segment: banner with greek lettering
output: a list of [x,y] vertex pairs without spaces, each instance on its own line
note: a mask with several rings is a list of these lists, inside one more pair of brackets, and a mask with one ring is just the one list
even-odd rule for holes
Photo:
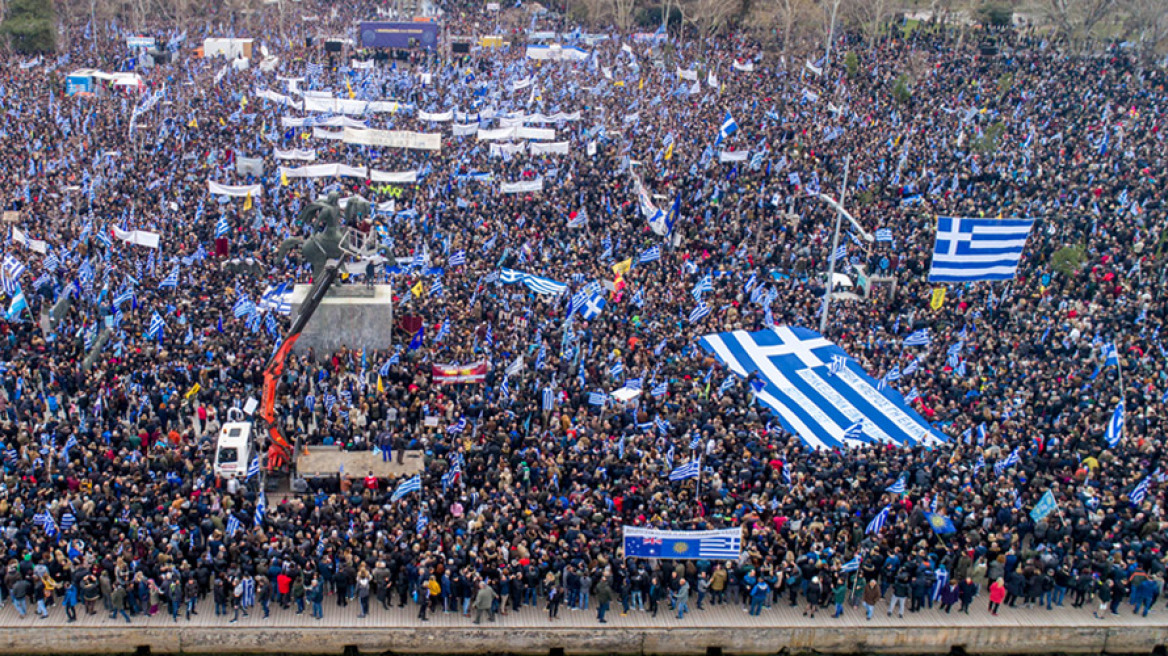
[[445,112],[435,113],[426,112],[419,110],[417,114],[419,120],[437,122],[444,122],[453,121],[454,117],[454,110],[452,109]]
[[757,398],[775,414],[784,428],[797,435],[813,448],[829,448],[870,443],[915,444],[939,444],[946,438],[922,419],[890,384],[880,385],[839,347],[816,332],[804,328],[784,326],[753,333],[739,331],[707,335],[699,339],[700,346],[743,379],[757,372],[765,387],[755,393]]
[[698,80],[698,74],[696,70],[684,70],[679,67],[675,70],[677,74],[680,79],[693,82]]
[[743,162],[747,160],[749,156],[749,151],[745,150],[739,151],[723,151],[725,150],[719,152],[719,161],[724,163],[727,162]]
[[290,179],[299,178],[342,177],[350,177],[363,178],[367,177],[367,169],[363,167],[354,167],[337,163],[326,163],[295,167],[279,167],[280,174]]
[[569,150],[569,142],[565,141],[564,142],[542,143],[530,143],[530,152],[532,155],[555,154],[568,154]]
[[138,230],[125,231],[113,225],[112,232],[116,238],[130,244],[143,246],[154,249],[158,249],[160,245],[160,234],[148,231]]
[[295,149],[286,151],[275,148],[273,154],[276,159],[287,160],[316,161],[316,151],[304,149]]
[[435,134],[401,131],[376,130],[372,129],[360,130],[345,127],[343,138],[344,143],[375,146],[422,150],[440,151],[441,147],[441,134]]
[[263,192],[263,188],[260,184],[246,185],[225,185],[212,181],[208,181],[208,190],[212,195],[234,197],[244,197],[250,194],[255,198],[260,196]]
[[524,181],[512,183],[502,183],[500,189],[500,193],[507,194],[518,193],[539,192],[543,190],[543,178],[541,177],[533,181]]
[[671,531],[629,526],[622,526],[624,554],[624,558],[671,559],[737,560],[741,557],[742,539],[742,528],[704,531]]
[[315,127],[313,129],[313,138],[332,140],[342,140],[344,136],[344,131],[332,130],[328,130],[323,128]]
[[417,171],[389,172],[374,170],[370,170],[369,177],[373,182],[394,183],[413,183],[417,181]]
[[300,118],[285,116],[281,118],[281,123],[283,127],[340,127],[363,128],[367,127],[365,121],[361,121],[344,116],[339,116],[319,117],[313,116]]
[[491,143],[489,152],[491,157],[505,157],[527,151],[527,142],[521,142],[519,143]]
[[454,123],[452,126],[452,132],[454,136],[464,136],[475,135],[479,129],[479,123],[462,124]]

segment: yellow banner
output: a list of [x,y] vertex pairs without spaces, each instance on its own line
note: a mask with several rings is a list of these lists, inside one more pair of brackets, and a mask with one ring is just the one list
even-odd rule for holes
[[946,295],[946,287],[938,287],[933,290],[930,306],[935,310],[939,310],[944,304]]

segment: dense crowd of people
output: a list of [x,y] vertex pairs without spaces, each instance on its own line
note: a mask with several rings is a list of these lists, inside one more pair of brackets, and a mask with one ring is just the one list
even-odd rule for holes
[[[224,22],[146,30],[177,49],[177,60],[142,69],[117,22],[71,26],[58,54],[4,61],[0,81],[6,233],[0,437],[4,445],[0,508],[6,564],[0,595],[25,614],[105,612],[115,619],[162,612],[188,619],[198,600],[213,597],[217,615],[324,612],[323,602],[396,605],[486,617],[534,606],[554,620],[561,607],[684,615],[711,605],[739,603],[754,616],[783,603],[837,616],[858,603],[866,614],[1060,606],[1084,607],[1100,618],[1129,609],[1146,614],[1160,597],[1165,565],[1163,421],[1168,381],[1159,334],[1164,317],[1165,72],[1116,45],[1075,51],[1033,32],[1001,31],[995,55],[943,28],[840,36],[834,61],[775,52],[774,44],[732,34],[697,40],[672,31],[664,48],[616,31],[598,41],[553,18],[532,24],[571,35],[591,55],[582,62],[527,60],[518,30],[510,47],[424,53],[364,65],[324,52],[317,37],[374,15],[372,3],[358,2],[274,29],[275,14],[254,16],[267,30]],[[374,235],[401,265],[374,272],[395,294],[395,313],[422,321],[390,351],[349,348],[291,356],[276,396],[281,430],[308,443],[425,454],[420,491],[394,496],[402,481],[344,476],[308,494],[266,498],[255,477],[230,485],[212,474],[215,437],[229,410],[261,396],[263,368],[288,327],[288,317],[260,301],[265,289],[312,278],[297,254],[278,259],[279,243],[317,228],[297,221],[301,208],[331,190],[372,201]],[[813,451],[695,342],[711,332],[818,325],[835,216],[809,189],[837,195],[868,231],[887,230],[892,241],[852,241],[838,267],[885,278],[867,297],[833,302],[826,334],[876,379],[916,366],[893,384],[948,442],[936,445],[875,443]],[[939,309],[927,279],[937,215],[1037,218],[1014,281],[950,285]],[[281,119],[307,116],[266,92],[396,102],[395,111],[351,116],[369,127],[443,134],[440,152],[353,145]],[[741,561],[624,559],[621,525],[690,530],[742,527]],[[452,133],[451,123],[419,118],[453,108],[461,125],[494,112],[567,116],[547,123],[569,152],[538,155]],[[316,161],[420,173],[416,184],[282,176],[276,151],[314,150]],[[255,36],[279,62],[244,70],[189,54],[207,36]],[[65,77],[72,69],[122,70],[133,64],[144,85],[66,96]],[[484,383],[437,385],[430,365],[488,361]],[[492,19],[478,8],[448,6],[443,34],[483,32]],[[568,284],[568,292],[552,296],[498,280],[500,266]],[[595,282],[606,291],[602,313],[585,321],[570,299]],[[669,479],[673,454],[701,454],[701,484]],[[673,221],[667,237],[650,229],[636,183]],[[262,185],[263,194],[231,197],[208,194],[208,183]],[[645,392],[629,404],[595,396],[632,380]],[[1127,411],[1121,441],[1109,446],[1104,430],[1121,399]],[[708,315],[691,321],[695,285],[709,276]],[[928,327],[933,345],[906,354],[902,340]],[[159,249],[121,240],[132,229],[160,234]],[[542,191],[500,193],[500,184],[541,179]],[[239,157],[262,158],[263,174],[237,174]],[[1036,521],[1030,512],[1049,491],[1058,508]],[[513,115],[481,120],[481,128],[506,127]],[[866,530],[884,507],[891,508],[880,530]]]

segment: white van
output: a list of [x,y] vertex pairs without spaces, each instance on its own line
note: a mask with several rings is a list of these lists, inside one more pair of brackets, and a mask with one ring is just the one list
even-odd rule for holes
[[[228,414],[228,421],[224,423],[219,433],[213,470],[216,477],[245,479],[252,455],[251,433],[253,424],[240,420],[243,414],[234,408]],[[233,411],[238,414],[233,417]]]

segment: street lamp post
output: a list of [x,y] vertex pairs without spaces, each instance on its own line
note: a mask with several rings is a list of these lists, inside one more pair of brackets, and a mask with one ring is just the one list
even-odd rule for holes
[[860,226],[859,222],[845,210],[842,204],[846,190],[847,181],[850,169],[850,156],[845,159],[845,168],[843,180],[841,184],[840,201],[837,201],[822,193],[817,192],[810,194],[824,201],[836,211],[836,219],[831,249],[829,253],[829,265],[819,327],[819,333],[824,334],[826,328],[834,282],[835,264],[835,256],[839,243],[841,222],[843,218],[847,218],[860,234],[865,241],[872,242],[874,238]]

